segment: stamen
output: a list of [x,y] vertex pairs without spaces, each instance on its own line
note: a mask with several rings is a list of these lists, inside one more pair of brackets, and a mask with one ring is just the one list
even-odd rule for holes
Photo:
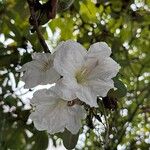
[[49,61],[45,61],[42,66],[41,71],[45,72],[50,68],[52,63],[51,60],[47,60]]
[[94,68],[97,67],[98,63],[98,61],[96,60],[91,60],[85,65],[87,66],[84,66],[77,72],[75,77],[77,81],[77,83],[81,84],[86,82],[87,78]]
[[72,101],[68,101],[67,104],[67,106],[73,106],[75,103],[73,100]]
[[76,104],[77,105],[84,105],[84,102],[80,101],[77,97],[77,99],[75,99],[71,101],[69,101],[67,102],[67,106],[72,106]]

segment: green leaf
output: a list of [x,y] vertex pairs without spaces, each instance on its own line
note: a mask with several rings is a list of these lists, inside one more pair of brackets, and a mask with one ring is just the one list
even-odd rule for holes
[[114,81],[114,85],[117,89],[115,92],[116,97],[119,98],[124,97],[125,96],[127,92],[127,88],[126,87],[123,83],[122,81],[117,78],[114,78],[113,81]]
[[6,20],[5,22],[9,29],[15,34],[14,39],[14,40],[19,41],[20,41],[22,35],[21,34],[20,30],[16,25],[11,23],[10,21]]
[[59,0],[58,2],[57,11],[60,12],[67,9],[73,4],[74,0]]
[[22,57],[21,61],[21,65],[22,65],[30,61],[32,61],[31,54],[27,53],[25,53]]
[[11,96],[7,96],[5,99],[5,104],[9,105],[10,107],[13,106],[17,106],[17,100],[13,97],[10,95]]
[[118,0],[114,1],[115,0],[111,0],[112,8],[115,12],[120,12],[122,7],[122,1]]
[[7,146],[8,145],[10,149],[21,149],[23,144],[25,144],[24,137],[23,136],[23,132],[21,128],[13,130],[11,128],[11,131],[7,134],[8,140]]
[[63,133],[58,133],[57,136],[61,138],[63,141],[63,143],[66,149],[70,150],[75,148],[76,145],[79,137],[79,131],[77,134],[73,134],[69,131],[66,129],[65,130]]
[[32,146],[32,150],[43,150],[47,149],[48,145],[48,141],[49,143],[48,138],[48,134],[47,136],[46,132],[38,132],[33,136],[32,140],[36,142],[35,143],[33,147]]
[[19,53],[15,52],[10,55],[0,55],[0,68],[5,67],[9,67],[11,63],[12,64],[17,64],[18,62],[19,57],[18,59],[18,54]]
[[72,19],[71,20],[70,16],[65,15],[64,18],[57,18],[52,20],[49,24],[52,31],[55,32],[57,26],[61,31],[61,40],[67,40],[72,38],[73,36],[72,32],[73,34],[73,27],[74,23]]
[[82,18],[85,22],[89,22],[92,23],[97,21],[96,12],[97,14],[97,9],[94,4],[94,3],[88,0],[83,0],[80,4],[80,13]]

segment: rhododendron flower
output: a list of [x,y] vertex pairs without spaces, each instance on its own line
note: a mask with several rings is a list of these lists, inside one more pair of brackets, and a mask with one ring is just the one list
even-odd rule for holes
[[50,83],[53,83],[57,81],[60,77],[60,76],[55,70],[53,67],[53,63],[54,55],[53,55],[49,53],[33,53],[32,56],[33,61],[27,63],[23,65],[19,72],[25,71],[25,73],[22,78],[22,79],[25,83],[25,88],[31,88],[40,84],[42,85]]
[[72,100],[77,99],[76,94],[73,92],[72,92],[70,88],[65,86],[62,81],[64,80],[62,79],[60,79],[56,82],[55,87],[55,91],[57,94],[58,95],[62,98],[62,99],[71,101]]
[[69,106],[68,103],[69,101],[64,100],[55,93],[54,90],[55,87],[53,87],[49,90],[42,90],[36,91],[31,102],[32,105],[35,106],[35,111],[31,113],[32,114],[28,117],[31,118],[33,121],[34,125],[38,130],[43,131],[41,130],[46,130],[51,134],[53,134],[58,132],[62,132],[66,129],[65,128],[69,130],[72,134],[76,134],[79,130],[81,126],[81,119],[83,119],[85,118],[85,114],[84,110],[81,106],[77,105]]
[[[62,82],[66,87],[67,88],[71,89],[70,91],[75,94],[75,96],[79,98],[82,101],[88,104],[92,107],[97,107],[97,96],[100,96],[105,97],[107,93],[110,89],[114,87],[114,84],[112,78],[115,77],[118,72],[120,68],[120,67],[111,57],[110,59],[111,50],[108,45],[104,42],[99,42],[92,45],[91,46],[88,51],[81,45],[78,43],[74,41],[69,40],[65,42],[63,42],[57,46],[56,51],[56,55],[54,61],[54,67],[58,73],[59,73],[63,76],[62,81]],[[59,88],[59,90],[63,90],[65,88]],[[64,96],[67,97],[67,94]]]

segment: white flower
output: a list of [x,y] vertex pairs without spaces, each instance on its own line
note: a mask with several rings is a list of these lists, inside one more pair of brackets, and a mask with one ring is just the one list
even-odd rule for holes
[[25,73],[22,78],[22,79],[25,83],[25,88],[31,88],[36,86],[40,84],[42,85],[50,83],[52,83],[56,82],[56,80],[60,78],[60,76],[55,70],[53,67],[53,63],[54,55],[53,55],[49,53],[33,53],[32,56],[33,61],[27,63],[23,65],[23,67],[18,71],[20,72],[25,71]]
[[65,86],[62,82],[62,79],[59,79],[56,83],[55,87],[55,91],[57,94],[58,95],[63,99],[69,101],[73,100],[77,98],[75,93],[71,91],[73,89],[69,89],[71,88]]
[[[120,67],[111,57],[110,59],[111,50],[106,43],[102,42],[99,42],[92,45],[91,46],[88,51],[82,46],[79,43],[69,40],[65,42],[62,42],[56,49],[56,56],[54,60],[54,67],[57,71],[59,73],[63,76],[62,81],[62,82],[66,87],[67,88],[71,89],[70,91],[76,95],[80,100],[88,104],[92,107],[97,107],[97,96],[101,96],[104,97],[110,89],[114,87],[114,84],[112,78],[115,77],[118,72],[120,68]],[[59,90],[63,90],[65,88],[59,88]],[[67,94],[66,96],[63,97],[67,97]]]
[[34,125],[38,130],[43,131],[41,130],[46,130],[51,134],[57,133],[58,132],[62,132],[67,128],[72,134],[76,134],[79,130],[81,126],[81,119],[83,119],[85,118],[85,114],[84,110],[81,106],[74,104],[76,105],[71,106],[67,105],[68,103],[68,101],[62,99],[54,92],[53,87],[49,90],[42,90],[35,92],[35,93],[31,102],[32,105],[35,106],[35,111],[30,114],[32,115],[29,116],[34,123]]

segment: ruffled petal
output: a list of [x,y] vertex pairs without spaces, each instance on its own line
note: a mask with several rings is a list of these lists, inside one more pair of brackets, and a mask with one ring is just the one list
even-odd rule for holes
[[40,105],[48,105],[46,104],[51,105],[57,103],[58,100],[56,99],[59,98],[55,95],[56,94],[52,92],[50,88],[50,90],[44,89],[36,91],[33,95],[33,98],[31,100],[31,104],[35,106]]
[[105,97],[110,89],[113,88],[114,88],[114,84],[113,80],[106,81],[108,82],[98,79],[96,80],[92,80],[88,81],[88,87],[89,85],[90,89],[93,89],[90,91],[94,91],[93,92],[96,96],[100,96]]
[[102,80],[106,80],[105,81],[109,80],[114,77],[115,77],[118,72],[120,68],[119,64],[118,64],[111,58],[109,57],[103,60],[104,61],[99,61],[97,66],[92,70],[88,78],[90,80],[96,79],[98,78]]
[[40,131],[47,130],[48,128],[47,124],[48,124],[47,118],[46,115],[47,114],[49,113],[49,107],[45,105],[43,106],[42,104],[41,106],[37,106],[35,111],[31,113],[29,117],[33,122],[36,129]]
[[78,69],[79,68],[81,67],[84,61],[84,58],[87,53],[86,49],[81,45],[78,43],[74,41],[68,40],[68,41],[61,43],[63,44],[58,45],[58,47],[56,49],[56,55],[54,61],[54,67],[56,70],[57,71],[63,76],[68,76],[72,75],[73,76]]
[[87,58],[88,57],[102,58],[109,57],[111,53],[111,49],[110,48],[107,44],[108,43],[102,42],[98,42],[93,44],[92,44],[89,49],[88,52]]
[[110,80],[106,82],[98,79],[99,80],[91,80],[86,83],[87,84],[81,85],[80,86],[80,87],[78,91],[76,91],[76,95],[79,99],[92,107],[98,107],[97,102],[97,96],[102,96],[102,97],[106,96],[109,90],[114,87],[114,84],[112,80]]
[[73,89],[76,90],[78,89],[78,84],[76,78],[71,76],[67,76],[66,78],[66,76],[62,78],[62,83],[68,88],[72,89],[73,91]]
[[80,85],[80,89],[76,92],[76,95],[79,99],[92,107],[98,107],[97,102],[97,96],[94,91],[90,86],[82,85]]
[[27,63],[23,65],[22,69],[19,70],[19,72],[25,71],[23,72],[25,72],[22,78],[22,79],[25,83],[25,88],[32,88],[38,85],[42,85],[50,83],[53,83],[57,81],[60,77],[60,76],[53,67],[53,64],[54,54],[52,55],[48,53],[33,53],[32,55],[33,61]]
[[21,79],[23,79],[21,80],[25,82],[25,86],[23,87],[28,88],[32,88],[36,86],[41,83],[41,76],[42,76],[41,72],[38,71],[40,70],[35,69],[33,70],[27,70]]
[[45,61],[49,61],[50,59],[54,59],[52,54],[48,53],[33,53],[32,55],[32,59],[35,60],[41,61],[41,62]]
[[78,105],[74,105],[74,106],[69,108],[68,111],[70,115],[69,116],[69,122],[71,122],[67,124],[66,127],[68,130],[72,132],[72,134],[77,134],[79,130],[81,127],[81,119],[85,119],[86,115],[86,113],[84,109],[80,106]]
[[[55,105],[53,106],[54,105],[48,106],[49,105],[45,106],[41,105],[36,108],[35,112],[32,112],[30,116],[30,117],[32,121],[33,119],[34,125],[38,130],[43,131],[41,130],[46,130],[50,133],[53,134],[58,132],[62,132],[64,131],[65,123],[65,119],[63,115],[64,114],[61,109],[58,109]],[[63,118],[64,120],[61,119]]]
[[65,86],[62,82],[62,78],[61,80],[59,80],[56,84],[54,88],[54,90],[57,94],[58,95],[63,99],[66,100],[70,101],[77,98],[73,90],[69,88],[67,87],[69,86]]
[[[60,73],[59,75],[58,73],[54,68],[50,68],[50,69],[46,71],[45,76],[45,78],[43,78],[44,83],[43,81],[42,84],[49,84],[47,83],[51,84],[57,82],[57,81],[60,77]],[[43,77],[44,77],[44,76],[43,75]]]
[[32,100],[31,101],[32,103],[35,107],[35,111],[31,113],[30,117],[33,121],[34,125],[38,130],[43,131],[41,130],[46,130],[51,134],[53,134],[59,132],[63,132],[66,127],[71,133],[75,134],[79,131],[81,124],[81,119],[85,118],[85,114],[83,108],[80,106],[76,105],[72,106],[68,106],[67,103],[67,101],[63,100],[56,95],[55,90],[54,92],[55,87],[51,87],[53,88],[49,90],[43,90],[37,91],[34,95]]

